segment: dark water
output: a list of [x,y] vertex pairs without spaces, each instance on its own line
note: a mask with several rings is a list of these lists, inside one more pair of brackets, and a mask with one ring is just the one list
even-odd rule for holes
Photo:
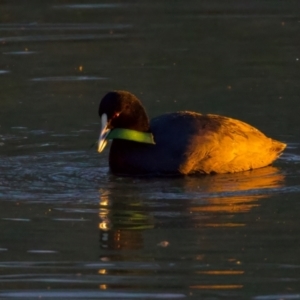
[[[300,225],[299,221],[300,175],[299,106],[300,84],[300,6],[298,0],[280,1],[133,1],[99,2],[101,1],[0,1],[0,233],[0,299],[252,299],[257,300],[300,299]],[[89,147],[97,139],[100,127],[97,111],[100,98],[110,89],[127,89],[138,95],[146,106],[150,116],[182,109],[222,114],[241,119],[259,128],[268,135],[289,144],[285,153],[273,166],[245,173],[199,177],[165,178],[119,178],[108,173],[107,150],[101,155]]]

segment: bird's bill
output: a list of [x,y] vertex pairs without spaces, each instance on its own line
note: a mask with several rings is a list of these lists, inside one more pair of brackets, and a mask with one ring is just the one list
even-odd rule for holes
[[104,113],[101,117],[101,130],[100,135],[98,141],[98,151],[99,153],[102,152],[105,147],[107,143],[107,139],[106,139],[110,131],[109,127],[108,129],[107,119],[107,115],[105,114]]

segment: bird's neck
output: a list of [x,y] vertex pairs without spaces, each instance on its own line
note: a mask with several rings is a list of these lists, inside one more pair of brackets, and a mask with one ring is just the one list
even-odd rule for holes
[[144,132],[149,132],[150,130],[150,126],[148,117],[145,111],[145,110],[140,108],[140,109],[133,112],[130,115],[122,114],[115,120],[114,128],[129,129]]
[[136,124],[135,128],[131,128],[138,131],[146,132],[149,132],[150,128],[149,121],[148,117],[145,111],[142,111],[137,117]]

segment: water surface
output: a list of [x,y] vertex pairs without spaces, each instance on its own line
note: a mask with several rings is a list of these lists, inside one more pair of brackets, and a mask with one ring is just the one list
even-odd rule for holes
[[[92,1],[88,3],[30,0],[25,2],[13,1],[0,3],[0,89],[1,93],[0,110],[0,299],[253,299],[257,300],[300,299],[300,259],[299,208],[300,182],[299,117],[298,106],[300,90],[299,79],[300,50],[298,41],[300,21],[298,1],[202,1],[175,2],[171,1],[106,2]],[[109,173],[106,150],[100,155],[91,146],[97,139],[100,127],[97,112],[100,98],[110,89],[124,89],[132,91],[143,101],[150,117],[173,110],[190,110],[222,114],[243,120],[259,128],[268,135],[289,144],[284,154],[272,167],[236,174],[166,178],[120,178]]]

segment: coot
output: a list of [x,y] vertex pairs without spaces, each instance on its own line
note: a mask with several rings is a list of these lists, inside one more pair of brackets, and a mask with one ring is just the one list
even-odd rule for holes
[[182,111],[164,114],[149,121],[144,108],[136,96],[126,91],[112,91],[105,95],[100,104],[99,111],[102,126],[98,144],[98,152],[103,151],[108,139],[112,139],[109,157],[109,165],[112,173],[123,175],[136,175],[155,174],[159,175],[192,174],[197,173],[206,174],[239,172],[267,166],[277,159],[287,145],[267,137],[257,129],[241,121],[227,117],[211,114],[203,114],[187,111]]

